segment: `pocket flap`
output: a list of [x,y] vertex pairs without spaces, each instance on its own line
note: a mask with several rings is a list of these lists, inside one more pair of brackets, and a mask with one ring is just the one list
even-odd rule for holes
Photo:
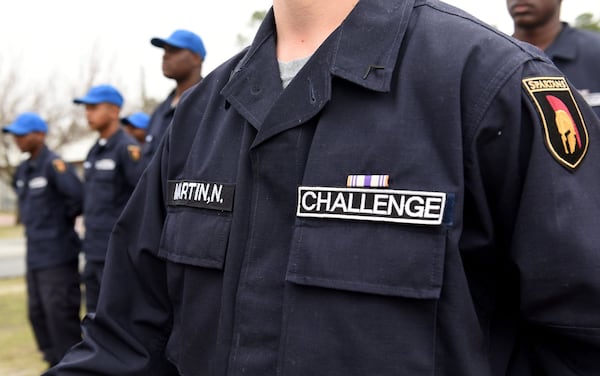
[[217,269],[222,269],[224,262],[228,240],[231,221],[230,216],[222,213],[208,213],[204,210],[184,208],[170,211],[167,215],[162,234],[159,256],[173,262]]
[[319,220],[299,220],[295,231],[286,280],[298,284],[382,295],[427,299],[437,299],[440,295],[443,276],[443,265],[446,239],[445,232],[441,227],[423,227],[357,222]]

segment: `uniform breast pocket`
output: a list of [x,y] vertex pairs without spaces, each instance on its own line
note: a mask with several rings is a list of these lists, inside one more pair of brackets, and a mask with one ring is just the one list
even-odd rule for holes
[[172,209],[167,215],[160,246],[159,255],[172,262],[215,269],[222,269],[223,267],[228,240],[231,220],[230,216],[222,213],[208,213],[204,210],[192,208]]
[[23,199],[26,203],[22,214],[23,218],[23,222],[30,228],[38,228],[43,224],[48,222],[51,220],[50,216],[52,214],[49,209],[49,199],[45,188],[36,188],[34,189],[30,188],[27,193],[27,197]]
[[[216,341],[216,330],[218,326],[215,319],[219,314],[224,265],[232,217],[224,213],[194,208],[177,208],[170,210],[167,215],[158,255],[168,261],[166,267],[168,290],[173,309],[173,326],[166,351],[167,358],[176,365],[182,372],[187,369],[206,369],[211,362],[214,355],[210,350]],[[188,374],[194,374],[193,370]]]
[[105,203],[110,202],[115,199],[115,194],[116,190],[115,186],[118,184],[116,172],[115,170],[110,170],[106,171],[95,171],[93,177],[90,178],[92,182],[92,188],[90,193],[93,197],[94,201]]
[[330,375],[432,375],[434,361],[435,324],[437,301],[441,293],[446,237],[445,231],[439,227],[424,227],[356,221],[322,220],[298,220],[286,276],[287,281],[284,320],[283,375],[325,374]]

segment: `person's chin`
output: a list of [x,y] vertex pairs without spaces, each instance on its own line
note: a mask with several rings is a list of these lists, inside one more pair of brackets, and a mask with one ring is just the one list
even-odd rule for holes
[[514,23],[517,26],[524,29],[535,28],[535,27],[540,24],[532,16],[524,14],[522,16],[521,14],[513,17]]

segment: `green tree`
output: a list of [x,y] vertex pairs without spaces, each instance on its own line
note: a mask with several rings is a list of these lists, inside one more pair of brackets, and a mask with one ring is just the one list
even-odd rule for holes
[[600,19],[595,19],[593,13],[583,13],[576,18],[574,24],[575,27],[600,32]]

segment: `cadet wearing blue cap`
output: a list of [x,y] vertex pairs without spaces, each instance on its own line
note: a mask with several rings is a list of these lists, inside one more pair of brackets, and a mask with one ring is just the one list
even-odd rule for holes
[[27,244],[26,261],[26,273],[28,308],[28,316],[38,348],[43,354],[45,360],[51,365],[56,364],[70,347],[81,340],[80,318],[79,314],[81,301],[80,280],[78,265],[78,256],[81,249],[81,241],[74,228],[76,217],[81,214],[83,197],[82,184],[73,167],[65,162],[45,145],[45,136],[48,130],[46,122],[36,113],[26,112],[18,116],[13,123],[3,128],[3,132],[12,134],[19,149],[23,152],[29,153],[29,158],[17,167],[14,177],[13,184],[17,194],[20,217],[25,228]]
[[535,45],[543,50],[581,93],[600,117],[600,33],[589,30],[574,28],[565,22],[561,22],[560,15],[562,0],[507,0],[506,2],[509,13],[514,22],[514,36],[519,39]]
[[151,38],[151,44],[164,49],[162,61],[162,72],[165,77],[175,80],[177,86],[167,97],[152,113],[150,123],[147,131],[146,142],[143,146],[142,151],[143,164],[147,164],[156,151],[159,143],[172,119],[176,107],[183,93],[188,89],[202,80],[202,64],[206,56],[206,51],[202,39],[193,32],[186,30],[176,30],[167,38]]
[[107,375],[316,376],[593,376],[600,370],[600,124],[589,105],[541,51],[504,34],[461,10],[436,0],[274,0],[250,47],[210,73],[178,106],[173,122],[113,232],[97,314],[84,323],[86,336],[48,375]]
[[136,139],[140,145],[144,145],[147,132],[147,128],[150,120],[150,116],[144,112],[136,112],[125,117],[121,118],[121,122],[124,126],[126,131]]
[[83,210],[85,227],[85,235],[83,245],[86,262],[83,274],[87,312],[94,312],[97,302],[110,232],[131,194],[138,180],[142,170],[140,166],[141,151],[138,142],[121,128],[119,115],[123,102],[123,96],[111,85],[99,85],[90,88],[85,96],[73,99],[73,103],[85,105],[86,117],[90,128],[99,133],[99,138],[89,152],[84,163],[84,179],[85,197]]

